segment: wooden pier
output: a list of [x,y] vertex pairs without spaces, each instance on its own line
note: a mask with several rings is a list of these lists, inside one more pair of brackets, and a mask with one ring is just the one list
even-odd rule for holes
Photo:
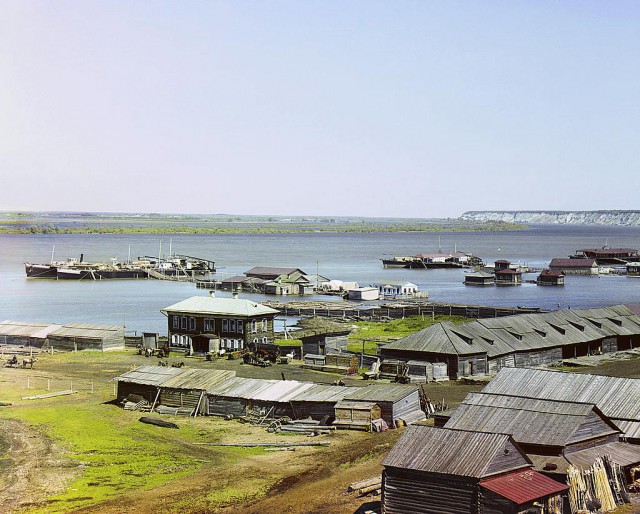
[[261,302],[265,305],[279,311],[281,315],[292,317],[319,316],[349,319],[371,319],[375,320],[390,319],[400,319],[405,317],[425,315],[432,316],[438,315],[461,316],[469,318],[492,318],[520,314],[543,312],[537,308],[515,307],[498,307],[434,303],[423,300],[402,301],[387,302],[379,304],[368,304],[349,302],[343,302],[295,301],[291,302],[269,301]]

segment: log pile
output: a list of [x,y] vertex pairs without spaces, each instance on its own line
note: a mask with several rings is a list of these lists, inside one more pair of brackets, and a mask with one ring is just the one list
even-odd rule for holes
[[572,513],[591,513],[612,511],[618,506],[629,502],[624,474],[621,468],[608,457],[606,456],[597,459],[589,469],[583,470],[571,465],[567,471],[567,483],[569,487],[569,500]]
[[337,428],[336,427],[324,424],[320,421],[309,419],[303,419],[293,420],[286,418],[282,418],[277,420],[272,421],[267,428],[267,431],[273,433],[283,432],[288,433],[294,433],[313,436],[318,435],[327,435]]
[[360,496],[372,495],[377,496],[381,494],[382,482],[382,476],[376,476],[371,478],[361,481],[350,484],[347,489],[348,492],[356,492]]

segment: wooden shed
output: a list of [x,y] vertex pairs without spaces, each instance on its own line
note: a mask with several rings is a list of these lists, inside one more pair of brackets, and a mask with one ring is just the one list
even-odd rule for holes
[[60,328],[62,326],[48,323],[41,323],[14,321],[6,320],[0,323],[0,344],[7,345],[39,348],[46,344],[48,334]]
[[98,324],[80,323],[69,323],[48,334],[48,344],[56,349],[69,350],[96,350],[100,351],[117,350],[121,350],[125,348],[124,333],[124,326],[119,326]]
[[355,373],[357,372],[359,360],[357,355],[348,353],[333,353],[325,355],[325,364],[322,368],[323,371],[346,374],[349,373]]
[[381,416],[391,429],[402,424],[407,425],[427,418],[421,407],[419,394],[417,386],[396,384],[375,384],[366,387],[354,388],[350,394],[345,396],[345,400],[353,401],[372,402],[377,404],[381,409]]
[[406,362],[404,375],[410,383],[425,383],[433,380],[433,364],[427,361],[414,360],[410,360]]
[[115,378],[117,382],[117,397],[119,404],[131,394],[140,396],[152,404],[157,397],[160,390],[160,386],[168,379],[182,373],[182,369],[170,367],[150,366],[143,366],[125,373]]
[[372,422],[377,419],[382,419],[380,406],[373,402],[343,400],[335,403],[335,418],[333,425],[339,428],[362,430],[371,432]]
[[186,410],[194,415],[208,413],[208,400],[207,389],[226,381],[235,377],[235,371],[197,369],[184,369],[181,373],[171,377],[166,380],[159,386],[161,391],[158,401],[161,406],[177,409]]
[[311,369],[320,371],[325,364],[325,355],[311,354],[304,354],[304,364],[301,366],[306,369]]
[[509,395],[482,393],[470,393],[452,415],[444,427],[453,429],[512,434],[513,438],[527,454],[550,455],[565,455],[586,448],[618,441],[621,431],[593,404],[552,400],[535,399]]
[[497,394],[511,394],[515,391],[522,397],[589,403],[597,406],[623,433],[622,438],[632,443],[640,443],[640,379],[632,378],[623,378],[535,369],[503,368],[489,384],[484,388],[483,392]]
[[301,419],[309,417],[315,420],[325,420],[326,423],[331,423],[335,418],[335,409],[336,403],[342,401],[346,395],[348,395],[352,388],[350,387],[321,384],[313,384],[312,386],[296,394],[290,401],[293,412],[295,418]]
[[[413,426],[408,428],[383,461],[382,494],[382,513],[387,514],[411,513],[416,514],[513,514],[526,511],[535,501],[547,505],[550,499],[561,502],[560,496],[566,491],[567,487],[531,470],[531,462],[509,435],[461,431],[423,426]],[[483,484],[496,477],[502,477],[512,485],[507,491],[491,484],[484,488]],[[496,493],[498,497],[485,497],[485,491]],[[527,473],[528,480],[524,480],[525,476],[517,477],[516,473]]]

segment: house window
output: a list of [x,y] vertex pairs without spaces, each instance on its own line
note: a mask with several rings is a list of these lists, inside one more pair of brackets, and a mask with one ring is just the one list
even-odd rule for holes
[[187,317],[182,317],[181,320],[181,328],[186,330],[187,328]]
[[205,319],[204,324],[204,328],[205,332],[209,332],[214,333],[215,331],[215,319]]
[[227,319],[223,319],[222,322],[222,332],[228,332],[228,321]]
[[267,331],[267,319],[263,319],[262,322],[262,331]]
[[240,339],[239,342],[239,347],[240,349],[244,349],[244,340]]
[[174,314],[172,321],[173,321],[172,325],[174,329],[175,329],[179,328],[180,324],[180,320],[179,316],[175,316]]
[[251,331],[252,333],[256,333],[257,331],[257,319],[256,321],[255,319],[251,321]]
[[254,338],[253,340],[253,344],[256,345],[258,344],[258,338]]
[[265,344],[267,344],[267,337],[263,337],[262,339],[262,343]]
[[189,330],[195,331],[196,329],[196,321],[194,317],[190,317],[189,320]]
[[232,319],[230,320],[229,321],[229,331],[233,333],[237,332],[236,331],[236,320]]
[[243,333],[243,321],[241,320],[237,320],[237,332],[241,334]]

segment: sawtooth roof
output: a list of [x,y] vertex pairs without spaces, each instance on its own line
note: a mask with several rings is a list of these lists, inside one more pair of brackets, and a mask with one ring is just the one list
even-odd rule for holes
[[565,310],[542,313],[523,314],[494,318],[486,318],[457,325],[447,322],[435,324],[411,335],[385,345],[384,350],[407,351],[426,353],[457,355],[467,355],[485,353],[491,357],[522,351],[559,347],[566,345],[601,340],[607,337],[634,335],[640,335],[640,317],[624,305],[594,309]]

